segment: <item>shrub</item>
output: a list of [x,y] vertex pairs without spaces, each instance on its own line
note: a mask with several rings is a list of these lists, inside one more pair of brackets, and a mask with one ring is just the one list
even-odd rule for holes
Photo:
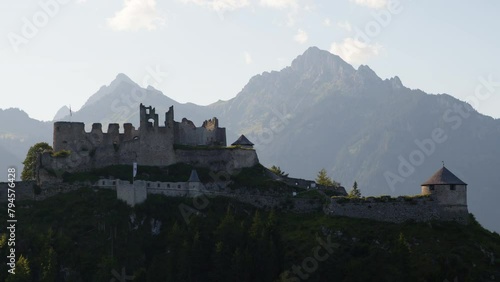
[[59,150],[61,151],[54,152],[50,155],[53,157],[58,158],[63,158],[69,156],[71,153],[71,151],[67,150]]

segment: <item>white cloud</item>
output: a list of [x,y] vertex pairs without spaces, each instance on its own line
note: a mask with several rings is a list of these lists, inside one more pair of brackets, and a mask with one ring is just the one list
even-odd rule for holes
[[380,9],[386,7],[388,3],[388,0],[352,0],[350,1],[354,2],[359,5],[369,7],[369,8]]
[[338,43],[334,42],[331,46],[330,51],[331,52],[338,55],[346,61],[352,64],[359,64],[364,63],[371,58],[379,55],[383,49],[383,46],[379,44],[371,44],[365,43],[353,38],[348,37],[344,39],[342,43]]
[[114,30],[123,31],[136,31],[140,29],[155,30],[159,26],[164,25],[166,21],[165,16],[160,15],[160,12],[156,9],[156,0],[125,0],[123,8],[115,14],[112,18],[107,18],[108,26]]
[[192,3],[201,6],[207,7],[217,12],[222,12],[231,11],[243,8],[249,5],[250,4],[248,0],[183,0],[184,3]]
[[302,44],[306,43],[308,39],[308,35],[307,34],[304,30],[300,29],[299,28],[296,35],[295,33],[294,40]]
[[251,56],[248,52],[244,52],[245,63],[247,64],[251,64],[253,61]]
[[[298,16],[300,7],[297,1],[298,0],[260,0],[260,5],[264,7],[282,10],[288,10],[287,16],[287,20],[286,25],[288,26],[292,26],[295,24],[297,16]],[[304,8],[307,9],[308,5]]]
[[345,30],[349,32],[352,31],[352,27],[350,23],[347,21],[342,21],[344,22],[339,22],[338,21],[337,26],[340,28]]
[[[287,13],[287,20],[286,24],[289,26],[293,26],[296,20],[300,7],[297,0],[227,0],[180,0],[185,3],[189,3],[208,8],[218,13],[222,20],[224,17],[224,13],[229,11],[233,11],[251,6],[254,7],[257,5],[259,5],[264,8],[268,8],[272,9],[289,11]],[[315,7],[311,5],[306,5],[302,8],[307,11],[311,11]]]
[[323,25],[328,27],[331,26],[331,20],[329,18],[325,18],[323,21]]
[[291,8],[297,8],[298,6],[297,1],[295,0],[261,0],[260,3],[262,6],[280,9]]

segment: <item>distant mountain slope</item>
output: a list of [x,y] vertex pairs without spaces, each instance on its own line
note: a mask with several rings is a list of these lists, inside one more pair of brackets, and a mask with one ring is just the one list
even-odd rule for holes
[[[116,78],[111,82],[109,86],[102,86],[95,94],[90,97],[80,110],[73,113],[70,120],[85,122],[88,130],[92,123],[98,122],[103,123],[103,130],[106,131],[108,123],[119,123],[120,125],[126,122],[130,122],[137,127],[139,126],[139,104],[141,103],[155,107],[160,119],[160,123],[164,122],[166,112],[170,106],[174,106],[176,121],[186,117],[192,120],[199,127],[202,121],[212,117],[202,115],[208,111],[203,107],[191,103],[183,104],[177,102],[164,95],[163,93],[150,86],[146,89],[141,87],[123,74],[118,74]],[[66,116],[63,120],[69,120],[70,116]]]
[[17,167],[19,171],[19,176],[23,166],[21,162],[25,159],[27,151],[33,144],[44,141],[46,142],[50,140],[52,135],[52,125],[48,122],[43,122],[30,118],[24,111],[17,109],[12,108],[4,110],[0,110],[0,119],[1,123],[0,128],[0,167],[3,171],[0,175],[0,181],[5,181],[7,177],[6,170],[7,166],[13,166]]
[[16,180],[19,180],[20,178],[22,166],[18,166],[22,163],[22,160],[8,151],[8,149],[7,149],[2,146],[0,146],[0,170],[2,171],[2,175],[0,181],[6,181],[7,177],[7,172],[8,168],[14,167],[19,170],[17,174],[16,172]]
[[70,109],[68,106],[65,105],[61,107],[54,116],[53,121],[59,121],[63,120],[69,115],[71,110]]

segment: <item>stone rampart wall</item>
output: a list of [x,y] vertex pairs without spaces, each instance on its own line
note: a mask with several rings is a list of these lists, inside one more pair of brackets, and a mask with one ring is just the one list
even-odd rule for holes
[[247,149],[213,149],[201,150],[175,149],[176,162],[186,163],[191,165],[210,168],[215,171],[226,171],[231,173],[241,168],[247,167],[251,167],[259,163],[259,161],[255,150]]
[[452,220],[464,223],[468,222],[468,213],[466,207],[447,207],[442,205],[432,197],[419,197],[409,198],[405,197],[391,198],[374,198],[347,200],[343,198],[332,198],[331,202],[325,209],[325,213],[335,216],[341,216],[371,219],[381,221],[400,223],[408,221],[424,222],[434,220],[442,220],[447,221]]

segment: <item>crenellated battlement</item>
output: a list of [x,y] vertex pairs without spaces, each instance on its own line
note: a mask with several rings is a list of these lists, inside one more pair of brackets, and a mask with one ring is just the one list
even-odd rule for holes
[[138,131],[129,123],[124,123],[124,133],[120,133],[120,125],[116,123],[110,123],[106,132],[103,132],[101,123],[93,123],[90,132],[85,131],[85,124],[80,122],[54,122],[53,149],[56,151],[64,150],[75,151],[85,151],[94,149],[99,146],[118,144],[127,141],[131,141],[138,135]]

